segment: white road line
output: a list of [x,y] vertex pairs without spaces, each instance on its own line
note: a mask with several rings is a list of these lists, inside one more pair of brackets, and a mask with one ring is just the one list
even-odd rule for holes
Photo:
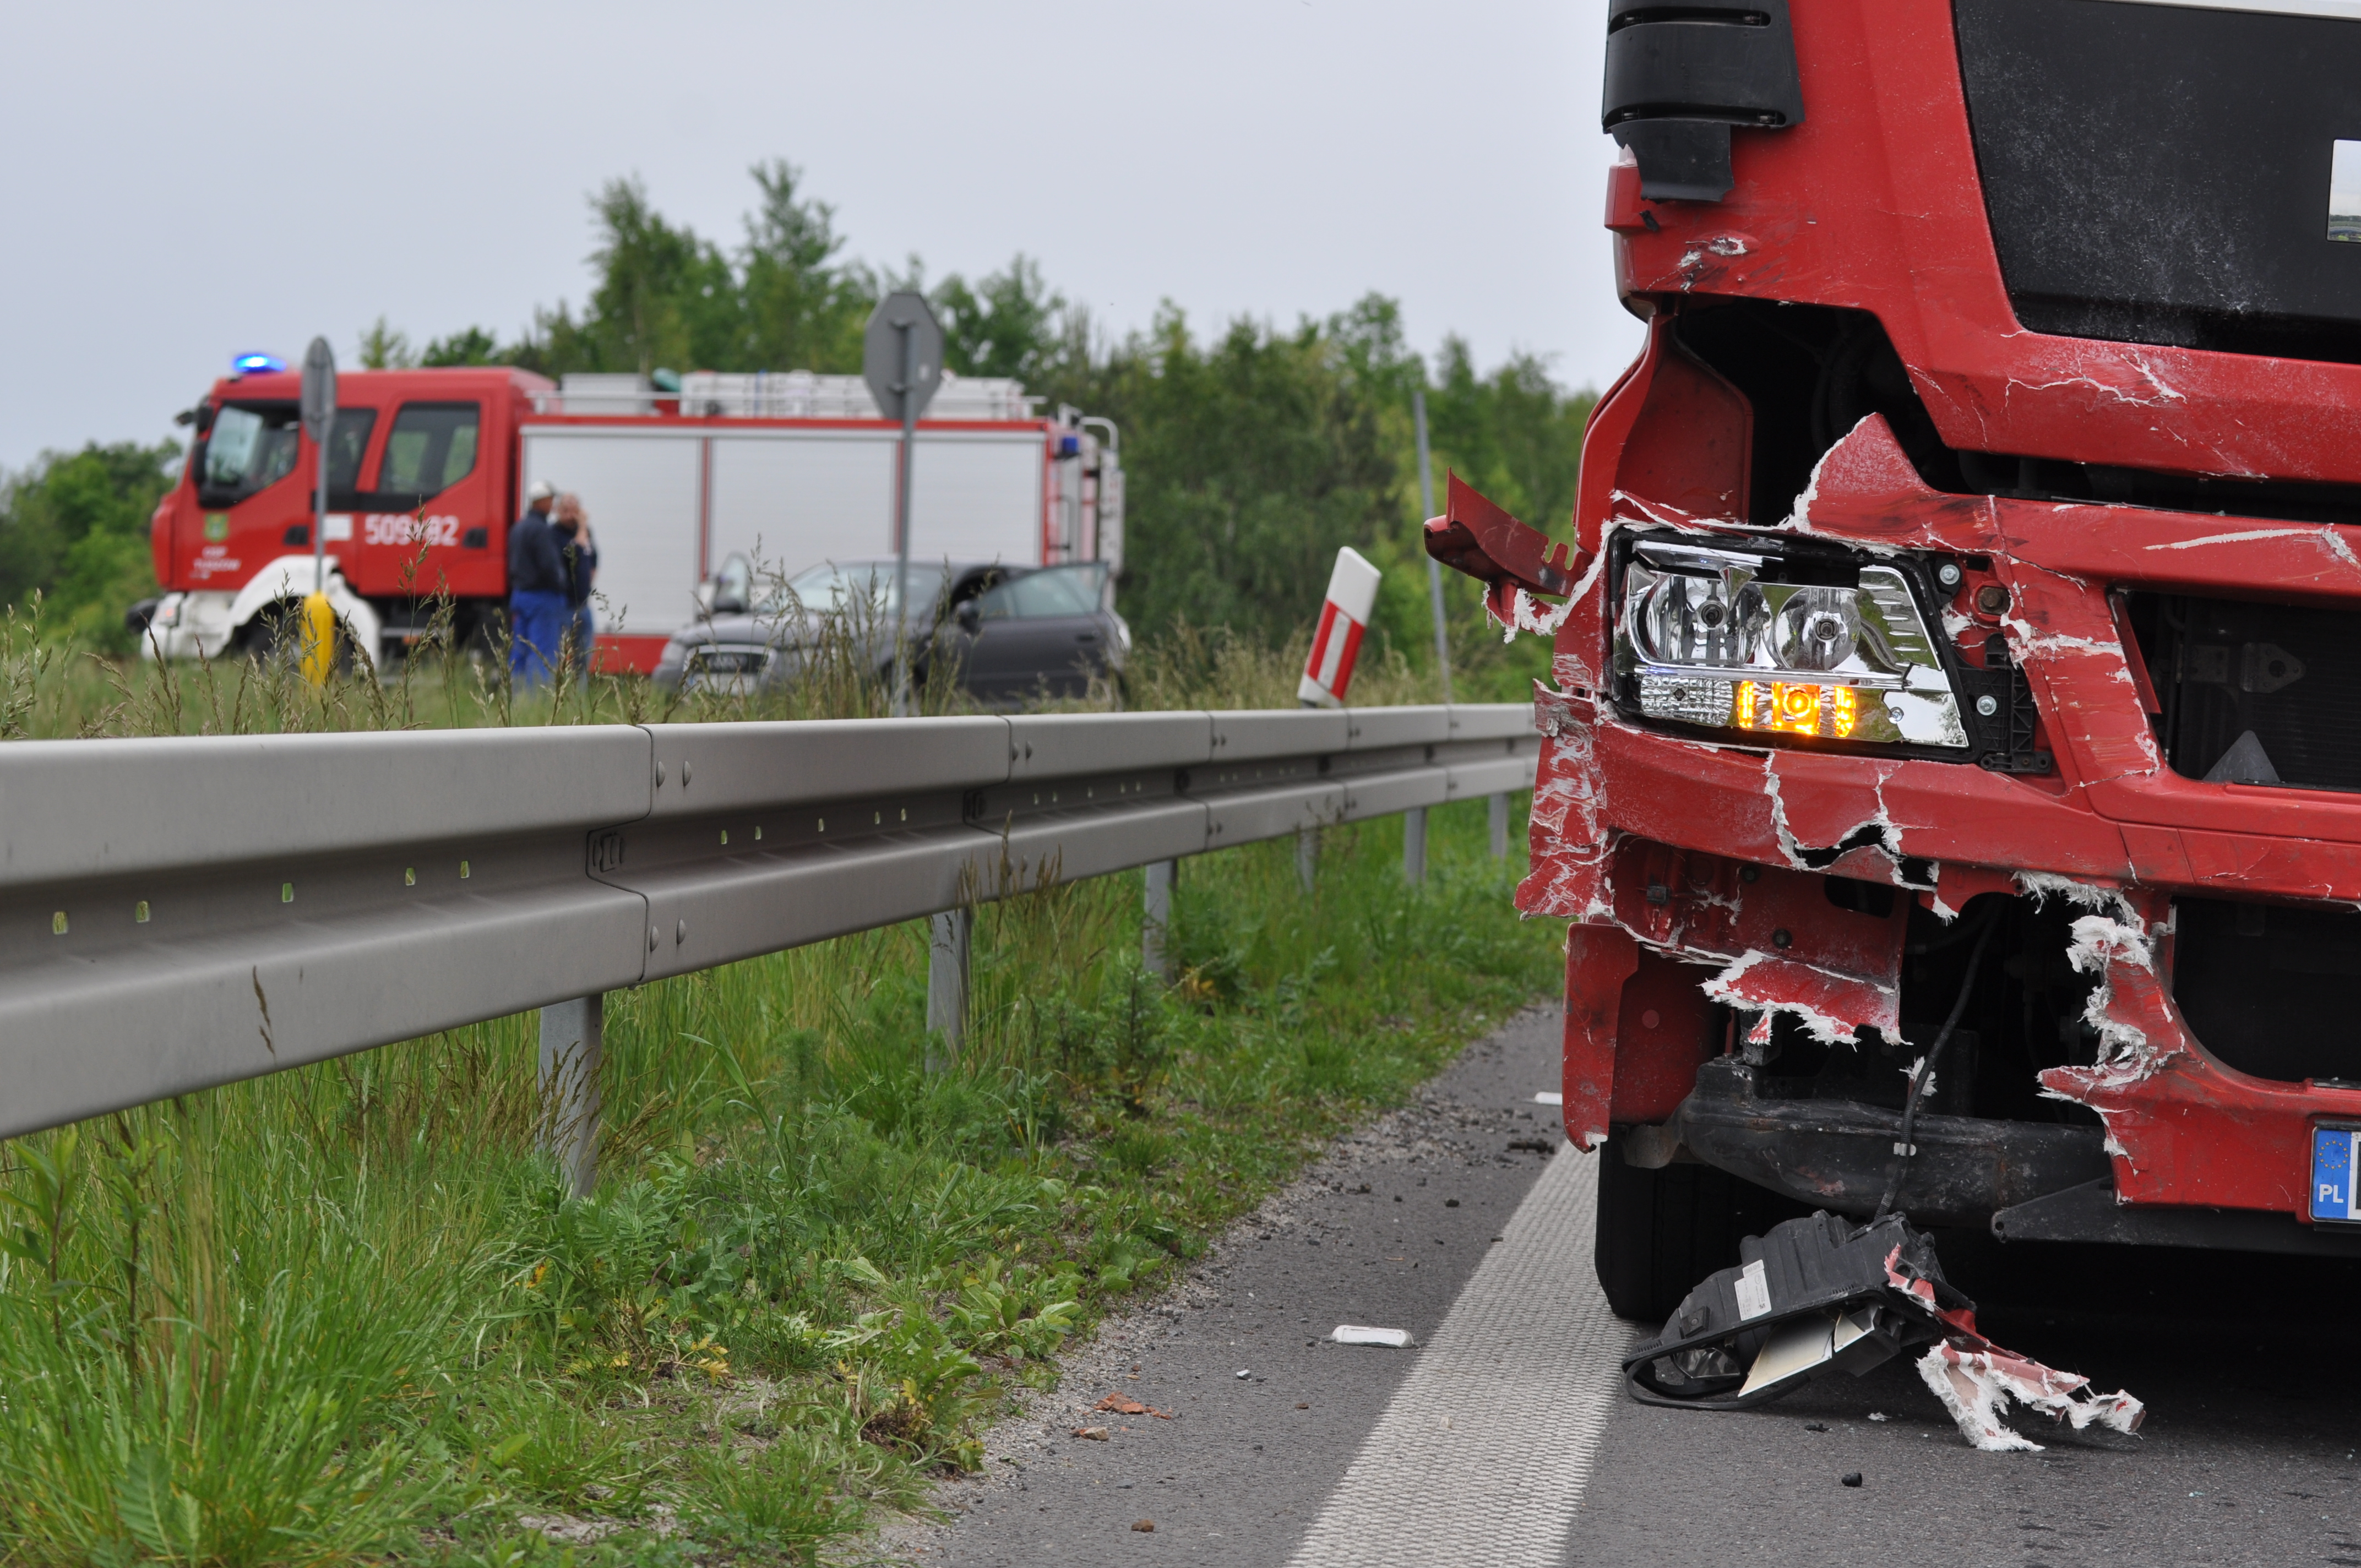
[[1425,1568],[1466,1563],[1492,1568],[1557,1564],[1587,1484],[1631,1330],[1613,1317],[1596,1281],[1592,1261],[1598,1159],[1565,1145],[1551,1161],[1433,1335],[1290,1561],[1290,1568]]

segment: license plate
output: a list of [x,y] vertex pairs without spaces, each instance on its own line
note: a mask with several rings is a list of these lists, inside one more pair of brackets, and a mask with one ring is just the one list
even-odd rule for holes
[[2313,1129],[2310,1211],[2312,1220],[2330,1222],[2361,1222],[2361,1192],[2356,1192],[2356,1167],[2361,1167],[2361,1128],[2317,1126]]

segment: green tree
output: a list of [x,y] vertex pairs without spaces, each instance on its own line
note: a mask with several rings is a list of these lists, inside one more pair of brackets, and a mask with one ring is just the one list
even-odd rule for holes
[[421,366],[434,367],[484,366],[508,362],[493,334],[479,326],[472,326],[429,343],[417,360]]
[[700,367],[721,369],[808,369],[824,373],[851,373],[861,368],[862,331],[878,292],[868,269],[838,262],[844,241],[834,230],[834,207],[798,195],[802,171],[782,159],[751,169],[761,196],[756,208],[745,220],[746,238],[740,253],[740,288],[743,316],[743,335],[731,360]]
[[1432,442],[1437,456],[1437,483],[1446,464],[1490,499],[1536,528],[1563,538],[1568,532],[1578,471],[1581,438],[1596,395],[1587,391],[1567,395],[1550,379],[1545,363],[1528,354],[1516,354],[1488,375],[1478,375],[1466,342],[1455,337],[1444,340],[1439,380],[1428,397]]
[[592,200],[602,236],[591,258],[600,280],[587,306],[580,335],[595,364],[580,367],[649,372],[656,368],[736,367],[741,308],[736,278],[719,249],[684,225],[675,228],[653,210],[641,181],[613,180]]
[[986,275],[972,285],[954,273],[933,291],[930,298],[945,332],[945,367],[959,375],[1034,380],[1059,349],[1061,324],[1069,308],[1063,296],[1045,284],[1038,263],[1020,253],[1003,270]]
[[43,592],[45,624],[81,644],[122,653],[134,650],[137,640],[122,625],[126,607],[158,592],[148,543],[148,525],[156,506],[175,481],[181,449],[173,442],[150,446],[129,443],[86,445],[79,454],[47,453],[25,471],[0,482],[0,602],[24,608],[35,589]]
[[1182,619],[1276,641],[1301,627],[1317,605],[1339,545],[1367,543],[1396,521],[1400,468],[1381,430],[1378,409],[1347,377],[1340,345],[1318,323],[1307,321],[1290,333],[1241,319],[1206,345],[1198,344],[1180,312],[1168,303],[1147,334],[1130,338],[1082,377],[1070,363],[1046,391],[1114,418],[1122,428],[1126,487],[1126,614],[1152,629]]
[[405,334],[391,328],[385,314],[380,314],[373,325],[359,335],[358,358],[363,369],[412,368],[420,362]]

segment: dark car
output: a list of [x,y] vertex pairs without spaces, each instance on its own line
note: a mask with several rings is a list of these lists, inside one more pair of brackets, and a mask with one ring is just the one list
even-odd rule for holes
[[[906,631],[914,670],[922,681],[936,662],[949,661],[957,683],[989,706],[1016,706],[1031,698],[1082,696],[1093,679],[1120,673],[1130,647],[1129,629],[1111,607],[1107,569],[1099,562],[1049,567],[912,561],[908,566],[911,605]],[[793,682],[821,657],[848,657],[890,679],[896,611],[897,565],[892,559],[826,563],[763,592],[754,589],[744,560],[733,557],[707,589],[709,613],[672,637],[654,672],[658,685],[692,689],[750,690]]]

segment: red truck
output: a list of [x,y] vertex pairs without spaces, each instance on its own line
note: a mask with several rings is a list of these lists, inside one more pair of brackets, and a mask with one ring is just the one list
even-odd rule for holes
[[[598,550],[598,648],[603,668],[652,671],[670,635],[700,614],[699,584],[754,569],[789,576],[830,559],[892,555],[897,423],[883,420],[860,378],[808,374],[568,375],[562,386],[513,367],[362,370],[339,377],[324,530],[329,597],[353,641],[382,663],[424,635],[446,589],[462,644],[482,647],[500,634],[507,595],[506,532],[536,480],[581,494]],[[273,647],[291,606],[312,588],[317,450],[299,434],[297,372],[268,368],[219,380],[185,417],[195,435],[186,470],[150,523],[155,571],[167,594],[129,612],[150,657],[181,658]],[[1011,380],[948,378],[918,426],[913,458],[911,548],[914,557],[1047,565],[1090,560],[1122,567],[1122,483],[1113,425],[1064,408],[1049,416]]]
[[1612,0],[1604,122],[1621,146],[1606,205],[1622,302],[1647,323],[1643,352],[1598,405],[1586,436],[1571,544],[1554,544],[1456,483],[1428,548],[1483,581],[1501,620],[1554,631],[1522,911],[1569,921],[1563,1094],[1567,1134],[1602,1151],[1597,1269],[1619,1313],[1661,1319],[1767,1221],[1812,1208],[2033,1239],[2356,1255],[2361,1051],[2351,1036],[2361,931],[2361,19],[2331,0],[2200,6],[2127,0],[1764,0],[1669,7]]

